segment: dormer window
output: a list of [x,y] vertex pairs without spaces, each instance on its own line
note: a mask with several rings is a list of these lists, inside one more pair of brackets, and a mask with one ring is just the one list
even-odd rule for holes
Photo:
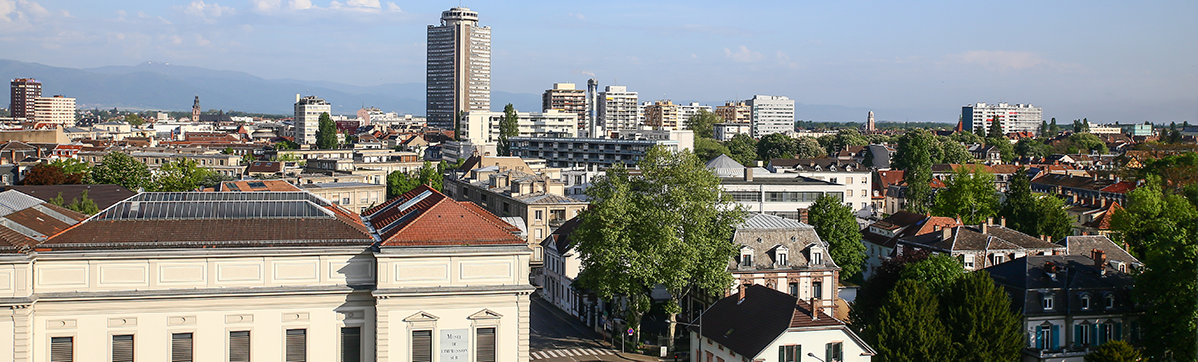
[[822,253],[821,253],[817,250],[813,250],[811,253],[811,264],[816,265],[821,265],[823,264],[822,257]]
[[1105,308],[1108,309],[1113,309],[1115,306],[1115,299],[1113,295],[1114,294],[1108,293],[1104,296],[1105,304]]
[[1046,311],[1053,310],[1054,306],[1053,295],[1050,293],[1045,293],[1042,297],[1042,309]]
[[1080,298],[1081,304],[1081,309],[1084,310],[1089,310],[1091,307],[1091,296],[1088,294],[1082,294]]
[[741,248],[740,253],[740,261],[739,266],[743,268],[753,267],[753,249],[746,246]]
[[788,265],[788,249],[784,246],[778,246],[775,250],[775,267],[784,267]]

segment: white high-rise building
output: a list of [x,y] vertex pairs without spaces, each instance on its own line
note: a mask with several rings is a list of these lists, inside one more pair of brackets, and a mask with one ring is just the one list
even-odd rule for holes
[[316,133],[319,128],[319,118],[322,113],[331,113],[331,105],[326,101],[315,96],[307,96],[301,97],[297,94],[294,109],[295,142],[299,145],[316,143]]
[[464,7],[455,7],[442,13],[440,25],[429,25],[427,31],[427,45],[426,104],[428,126],[449,129],[454,129],[454,120],[458,112],[490,111],[490,82],[491,28],[478,25],[478,13]]
[[1042,112],[1040,107],[1036,107],[1029,104],[1009,104],[1004,102],[996,104],[979,103],[963,106],[961,118],[963,129],[972,132],[980,126],[988,131],[994,119],[998,119],[1005,135],[1014,132],[1029,132],[1037,134],[1042,121]]
[[680,123],[680,127],[685,130],[688,125],[689,118],[693,115],[697,114],[702,110],[712,113],[714,107],[706,105],[701,105],[697,102],[691,102],[688,104],[678,104]]
[[752,136],[758,138],[775,133],[784,133],[793,132],[795,123],[794,106],[795,102],[784,96],[756,95],[745,103],[751,108],[751,120]]
[[598,98],[598,117],[602,130],[608,134],[621,130],[635,129],[639,127],[640,108],[637,92],[628,92],[626,86],[606,86],[604,92],[600,92]]
[[[577,121],[579,114],[572,112],[562,112],[554,109],[550,109],[543,112],[516,112],[517,119],[518,137],[578,137]],[[460,121],[462,137],[476,144],[496,143],[500,140],[500,124],[505,116],[504,112],[470,112],[464,114]]]
[[56,95],[52,97],[37,97],[34,101],[34,119],[36,123],[44,123],[57,125],[65,127],[70,127],[75,125],[75,113],[76,99],[65,97],[61,95]]

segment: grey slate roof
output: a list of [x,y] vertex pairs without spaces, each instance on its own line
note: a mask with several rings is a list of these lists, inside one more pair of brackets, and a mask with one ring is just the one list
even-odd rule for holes
[[[735,230],[732,240],[743,251],[745,246],[752,250],[752,267],[740,267],[741,257],[739,253],[729,261],[729,270],[737,271],[770,270],[785,270],[811,268],[838,268],[827,252],[828,244],[821,240],[811,225],[771,215],[754,214]],[[813,265],[809,263],[812,246],[818,247],[823,255],[821,259],[823,263],[819,265]],[[778,260],[778,251],[784,247],[787,252],[787,265],[774,265]]]
[[917,244],[949,252],[960,251],[1005,250],[1031,250],[1044,251],[1057,249],[1064,250],[1062,246],[1044,241],[1005,227],[997,225],[988,225],[986,233],[982,233],[982,228],[978,225],[953,227],[949,238],[944,238],[943,233],[936,232],[900,239],[900,243]]
[[[1014,309],[1021,310],[1025,316],[1046,315],[1077,315],[1123,313],[1134,311],[1135,307],[1131,299],[1131,290],[1135,279],[1129,274],[1118,271],[1108,263],[1099,268],[1090,257],[1071,255],[1037,255],[1020,258],[985,269],[996,282],[1004,287],[1011,296]],[[1091,309],[1082,309],[1081,297],[1084,293],[1091,295]],[[1045,295],[1053,299],[1054,308],[1046,311],[1041,304]],[[1107,310],[1103,299],[1108,293],[1114,297],[1115,307]]]
[[42,204],[44,201],[40,199],[15,190],[7,190],[9,191],[0,192],[0,216],[7,215],[17,211],[23,210],[32,206]]
[[1105,235],[1094,235],[1090,236],[1068,236],[1063,240],[1058,242],[1067,248],[1068,255],[1089,256],[1092,250],[1097,249],[1105,253],[1107,260],[1126,262],[1136,264],[1142,264],[1139,260],[1117,245]]

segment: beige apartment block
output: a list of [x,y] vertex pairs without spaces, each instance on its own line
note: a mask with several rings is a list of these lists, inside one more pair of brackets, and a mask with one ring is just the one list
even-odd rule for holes
[[37,97],[34,101],[34,121],[37,123],[49,124],[64,127],[71,127],[75,125],[75,120],[76,102],[75,98],[71,98],[60,95],[56,95],[52,97]]
[[[435,362],[495,360],[509,362],[528,362],[528,258],[532,250],[498,218],[423,187],[367,211],[365,219],[306,192],[141,193],[47,239],[32,234],[16,236],[0,257],[0,341],[0,360],[11,361],[384,361],[411,361],[422,354]],[[465,236],[444,224],[447,219],[474,232]]]
[[351,211],[359,213],[382,202],[387,200],[386,184],[375,184],[356,182],[330,182],[328,183],[320,183],[302,184],[298,187],[313,194]]
[[715,113],[724,119],[724,123],[750,123],[752,120],[752,108],[743,101],[737,102],[727,102],[722,106],[717,106],[715,109]]
[[680,129],[679,106],[668,99],[663,101],[654,101],[654,103],[645,107],[645,125],[646,125],[658,130],[676,130]]

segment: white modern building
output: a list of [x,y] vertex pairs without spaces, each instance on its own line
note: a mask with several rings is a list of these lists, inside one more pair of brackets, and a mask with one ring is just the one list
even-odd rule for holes
[[713,125],[713,135],[716,140],[723,141],[725,142],[731,140],[736,134],[747,134],[751,135],[752,128],[750,123],[717,123]]
[[319,128],[319,119],[322,113],[331,113],[331,104],[324,100],[313,96],[301,96],[297,94],[294,109],[295,143],[302,145],[316,143],[316,133]]
[[[558,137],[576,137],[578,132],[578,113],[564,112],[552,109],[541,112],[517,112],[517,121],[519,137],[553,136]],[[463,138],[468,139],[475,143],[491,143],[498,142],[500,135],[500,124],[506,115],[502,112],[470,112],[464,114],[460,122]]]
[[454,129],[455,116],[463,112],[490,111],[491,27],[479,26],[478,13],[464,7],[455,7],[441,13],[440,25],[429,25],[427,31],[426,115],[429,126],[444,129]]
[[823,158],[819,159],[771,159],[766,168],[773,173],[796,175],[845,185],[844,202],[851,207],[859,216],[867,217],[874,211],[870,208],[872,184],[872,171],[868,168],[855,161],[832,158]]
[[673,151],[688,149],[693,150],[694,144],[694,132],[689,130],[677,131],[655,130],[627,130],[613,133],[615,138],[570,138],[548,137],[512,137],[512,155],[524,158],[537,158],[546,160],[548,166],[562,168],[591,166],[601,168],[605,168],[617,163],[632,165],[641,159],[651,147],[661,145]]
[[604,135],[621,130],[638,129],[640,125],[639,117],[640,113],[637,92],[628,92],[626,86],[607,86],[604,91],[598,94],[598,126],[604,132],[597,132]]
[[697,102],[691,102],[687,104],[678,103],[678,112],[680,121],[679,124],[680,129],[686,129],[689,124],[689,119],[690,117],[703,111],[710,113],[714,113],[712,106],[706,105],[701,105]]
[[52,97],[37,97],[34,101],[34,122],[39,123],[51,124],[65,127],[70,127],[75,125],[76,99],[62,96],[63,95],[56,95]]
[[542,96],[542,110],[557,110],[561,112],[573,113],[577,114],[578,128],[580,132],[586,128],[588,121],[587,117],[588,111],[586,90],[580,89],[576,89],[575,83],[554,83],[551,89],[545,91]]
[[1030,132],[1037,135],[1042,122],[1042,112],[1040,107],[1036,107],[1029,104],[1010,104],[1004,102],[996,104],[979,103],[963,106],[961,117],[963,130],[973,132],[979,127],[988,130],[994,119],[999,120],[1004,134],[1019,132]]
[[794,131],[795,125],[794,101],[784,96],[755,95],[752,99],[746,101],[747,105],[751,107],[751,115],[752,137],[760,138],[772,133],[790,133]]

